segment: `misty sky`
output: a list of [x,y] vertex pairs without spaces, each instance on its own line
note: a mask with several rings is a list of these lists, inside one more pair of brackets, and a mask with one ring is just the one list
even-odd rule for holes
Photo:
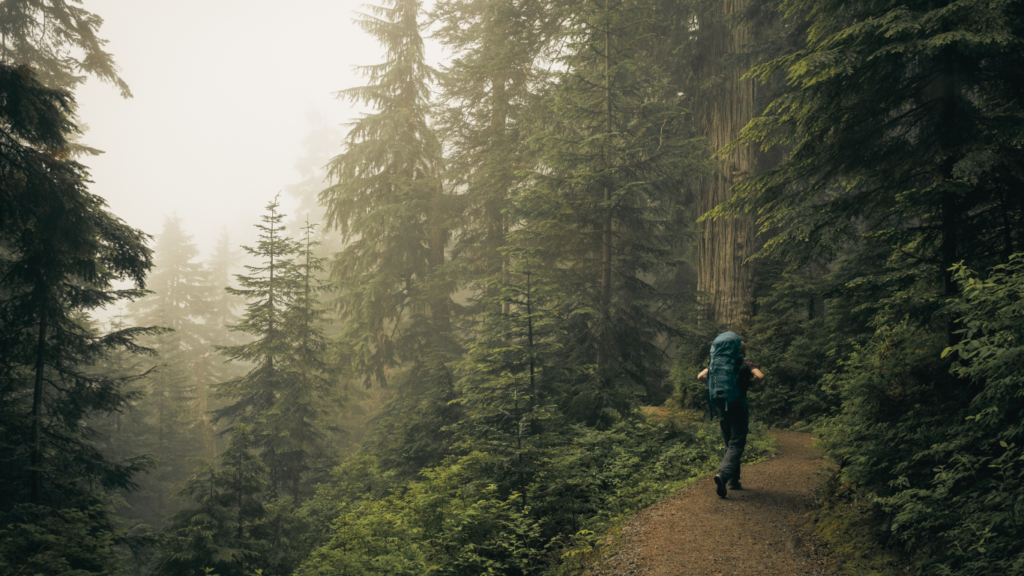
[[[83,142],[106,153],[84,159],[92,175],[91,191],[105,197],[113,213],[154,236],[160,232],[165,214],[177,213],[205,255],[224,224],[230,228],[234,245],[255,240],[253,225],[276,192],[301,178],[294,168],[313,115],[337,126],[357,113],[349,103],[332,96],[337,90],[364,84],[352,65],[377,63],[382,55],[377,43],[352,23],[353,12],[364,3],[353,0],[295,0],[288,2],[257,0],[85,0],[84,7],[105,19],[101,32],[135,98],[121,100],[115,88],[91,78],[77,93],[80,120],[89,126]],[[294,204],[289,197],[283,203],[291,218]]]

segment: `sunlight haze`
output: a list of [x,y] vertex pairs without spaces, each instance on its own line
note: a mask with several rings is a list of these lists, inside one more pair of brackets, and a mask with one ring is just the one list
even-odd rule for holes
[[[91,78],[77,93],[80,121],[89,126],[83,142],[106,153],[83,159],[93,177],[92,191],[104,197],[114,214],[150,234],[159,234],[164,216],[176,213],[205,255],[223,226],[228,226],[234,244],[251,242],[263,207],[278,191],[300,179],[295,167],[314,115],[337,127],[357,113],[352,104],[334,97],[334,92],[363,83],[352,65],[376,63],[382,56],[376,42],[351,22],[361,3],[353,1],[304,0],[290,3],[238,0],[159,2],[128,0],[88,0],[83,7],[105,18],[101,32],[135,98],[120,99],[116,88]],[[282,204],[289,217],[296,202],[282,194]],[[341,152],[339,140],[331,155]]]

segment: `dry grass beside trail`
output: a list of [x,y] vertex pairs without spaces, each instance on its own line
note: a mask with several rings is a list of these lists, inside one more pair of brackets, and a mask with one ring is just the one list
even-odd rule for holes
[[825,463],[819,452],[813,448],[811,435],[804,433],[780,431],[769,433],[776,437],[776,448],[770,460],[743,468],[744,491],[731,491],[726,499],[718,498],[710,476],[640,512],[624,525],[616,554],[588,571],[589,576],[782,576],[838,574],[837,568],[820,548],[815,547],[804,529],[820,479],[817,472]]

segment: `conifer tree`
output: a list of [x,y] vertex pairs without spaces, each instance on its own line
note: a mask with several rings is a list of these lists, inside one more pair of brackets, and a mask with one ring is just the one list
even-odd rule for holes
[[[234,286],[234,272],[240,265],[241,254],[237,247],[231,243],[231,237],[225,227],[218,238],[211,254],[204,264],[210,288],[210,295],[203,308],[204,314],[199,328],[204,340],[212,345],[240,345],[250,338],[243,332],[230,330],[239,322],[239,312],[245,307],[245,300],[226,289]],[[193,361],[189,367],[196,382],[212,383],[226,381],[241,376],[251,367],[244,361],[226,362],[213,352],[205,352]],[[219,407],[206,388],[199,387],[200,412],[207,413]],[[211,461],[215,454],[209,453],[206,458]]]
[[[234,329],[254,337],[251,343],[220,347],[222,354],[255,364],[247,374],[219,385],[217,396],[236,400],[232,404],[216,411],[216,419],[227,418],[250,426],[270,471],[271,493],[286,490],[296,498],[300,496],[309,471],[315,466],[324,464],[324,415],[334,397],[332,375],[327,359],[328,346],[321,327],[324,314],[318,303],[319,285],[315,275],[322,269],[322,260],[315,255],[314,226],[307,224],[305,243],[300,244],[285,235],[276,199],[267,206],[268,214],[262,218],[260,242],[256,248],[244,247],[248,252],[262,260],[262,265],[246,267],[252,274],[237,276],[241,289],[227,289],[250,300],[246,314]],[[298,253],[301,261],[294,262]]]
[[49,87],[72,91],[90,75],[117,86],[124,98],[132,97],[129,88],[121,78],[111,55],[102,49],[107,41],[96,36],[103,19],[77,5],[80,1],[69,2],[58,0],[9,0],[0,5],[0,62],[33,66],[40,82]]
[[846,303],[872,311],[885,310],[893,320],[909,314],[917,321],[945,324],[949,341],[955,340],[953,323],[940,310],[957,289],[951,267],[960,260],[979,269],[1003,260],[1021,247],[1024,204],[1014,191],[1021,186],[1021,76],[1017,48],[1024,33],[1017,8],[1010,5],[876,2],[861,4],[794,1],[783,3],[795,30],[807,30],[800,48],[752,70],[760,80],[785,73],[792,88],[773,102],[763,117],[753,120],[744,131],[743,142],[792,145],[792,151],[778,167],[743,183],[741,195],[719,212],[749,208],[758,210],[763,226],[780,231],[764,252],[791,257],[796,264],[818,261],[838,263],[834,282]]
[[[446,187],[460,192],[453,198],[459,203],[456,212],[460,215],[452,256],[461,286],[477,281],[483,286],[509,272],[507,258],[501,253],[510,226],[507,211],[523,180],[520,173],[533,166],[526,141],[530,115],[536,112],[547,77],[542,68],[558,28],[558,12],[547,2],[532,1],[517,3],[488,0],[444,0],[435,4],[431,15],[440,25],[433,35],[455,54],[439,76],[440,84],[438,129],[446,148]],[[480,303],[495,302],[500,298],[496,292],[482,299]]]
[[282,361],[286,384],[276,403],[274,412],[267,419],[268,432],[279,439],[276,450],[284,464],[291,494],[298,500],[301,493],[301,482],[315,465],[324,470],[328,456],[324,439],[325,416],[328,408],[336,399],[334,377],[336,373],[328,357],[330,348],[322,329],[326,312],[319,305],[318,293],[322,291],[316,276],[323,268],[323,259],[314,255],[318,243],[313,240],[316,226],[308,223],[303,229],[304,237],[300,250],[300,261],[296,265],[296,294],[289,303],[283,317],[286,334],[293,351]]
[[390,0],[360,16],[356,22],[385,48],[385,62],[362,68],[370,84],[338,93],[343,97],[368,105],[375,110],[352,123],[344,144],[344,152],[329,163],[329,178],[334,183],[320,194],[320,201],[326,206],[326,226],[339,232],[346,245],[335,257],[331,267],[341,313],[341,340],[350,353],[352,368],[367,384],[387,385],[389,375],[404,363],[422,367],[429,355],[443,353],[451,337],[448,325],[451,287],[439,277],[448,238],[446,198],[440,180],[441,147],[428,122],[429,84],[434,73],[425,61],[419,19],[421,2],[415,0]]
[[533,268],[537,277],[561,286],[559,301],[550,308],[565,319],[566,343],[561,355],[567,366],[591,366],[594,370],[565,383],[563,408],[576,418],[593,423],[605,422],[630,405],[635,397],[660,384],[660,354],[653,341],[667,330],[663,320],[653,313],[661,296],[649,282],[670,265],[672,243],[678,238],[675,228],[680,187],[698,173],[697,148],[667,71],[661,65],[671,48],[658,42],[659,35],[672,21],[665,6],[585,3],[573,6],[564,39],[570,49],[557,87],[548,99],[544,130],[536,135],[541,169],[533,173],[529,189],[517,200],[516,212],[521,228],[511,235],[516,246],[530,247],[538,257]]
[[148,285],[152,294],[128,307],[140,323],[157,324],[173,329],[180,334],[186,350],[194,353],[202,349],[202,342],[197,325],[205,314],[205,304],[210,298],[207,275],[202,264],[195,260],[199,252],[190,235],[185,234],[180,217],[175,216],[165,217],[162,232],[158,235],[154,250],[154,271],[149,278]]
[[284,235],[283,216],[279,211],[277,198],[267,204],[265,213],[256,227],[260,232],[256,247],[242,246],[246,251],[260,261],[258,265],[247,265],[248,275],[235,275],[241,288],[226,288],[229,293],[245,297],[249,302],[245,315],[232,330],[253,336],[253,341],[245,344],[218,347],[221,354],[233,361],[247,361],[254,366],[247,374],[218,384],[216,394],[220,398],[233,399],[233,403],[215,411],[215,422],[228,417],[233,423],[249,424],[258,445],[263,449],[263,459],[269,468],[272,489],[276,491],[286,476],[285,464],[278,453],[280,439],[269,426],[269,419],[277,406],[279,396],[287,391],[286,365],[293,351],[285,320],[285,310],[296,296],[298,289],[296,270],[293,259],[298,247],[295,241]]
[[[192,406],[197,396],[196,389],[205,383],[194,382],[189,366],[209,350],[209,343],[204,341],[201,322],[211,291],[208,283],[208,276],[200,263],[194,261],[198,254],[198,249],[182,228],[181,220],[176,216],[165,218],[163,230],[157,239],[154,258],[155,270],[148,281],[151,294],[129,306],[136,321],[142,324],[163,326],[172,330],[147,342],[158,354],[157,367],[149,379],[151,391],[148,399],[156,405],[159,444],[184,448],[187,444],[196,442],[196,438],[187,439],[183,437],[165,438],[165,432],[173,435],[172,429],[192,429],[198,417]],[[191,457],[198,454],[186,452],[184,457]]]
[[218,237],[213,250],[204,266],[207,271],[209,284],[212,288],[211,293],[204,307],[203,323],[204,337],[207,341],[219,344],[240,344],[240,335],[228,328],[238,323],[238,311],[244,307],[244,300],[225,288],[233,286],[234,271],[239,266],[240,256],[236,246],[232,244],[229,232],[224,228]]
[[234,427],[229,447],[219,457],[219,470],[204,462],[182,486],[177,495],[199,505],[175,514],[163,531],[160,551],[155,563],[154,574],[172,576],[205,576],[209,570],[224,576],[243,576],[252,573],[257,567],[265,569],[265,546],[258,528],[264,517],[268,469],[256,453],[257,441],[249,425],[239,424]]
[[163,229],[155,244],[154,271],[149,280],[150,294],[127,307],[139,324],[162,326],[173,330],[143,341],[158,354],[146,381],[147,395],[135,408],[146,412],[152,430],[145,434],[149,444],[149,451],[158,463],[150,474],[141,479],[142,491],[127,498],[132,505],[142,504],[151,518],[161,519],[174,511],[176,503],[168,498],[173,486],[185,479],[191,470],[190,459],[203,455],[211,431],[198,401],[205,392],[206,381],[196,381],[192,365],[211,350],[203,338],[201,321],[210,292],[206,273],[201,264],[195,261],[199,250],[184,231],[179,217],[166,217]]
[[[92,414],[125,410],[136,395],[126,387],[139,375],[105,374],[95,368],[107,354],[117,350],[145,352],[134,340],[159,329],[124,328],[102,335],[89,325],[89,312],[142,294],[151,261],[146,235],[109,213],[103,200],[87,191],[87,169],[74,160],[69,138],[78,132],[73,122],[73,100],[67,92],[45,88],[30,67],[0,64],[0,218],[0,423],[0,472],[6,483],[0,498],[0,521],[39,527],[17,551],[4,550],[5,562],[19,570],[105,570],[113,560],[112,551],[90,548],[114,540],[113,529],[100,489],[131,488],[134,475],[147,466],[145,459],[132,457],[116,462],[106,459],[89,439],[94,431],[80,424]],[[22,563],[49,538],[64,539],[87,535],[64,548],[53,561],[67,566],[33,567]],[[130,288],[114,289],[116,281],[126,281]],[[63,514],[54,511],[74,508],[84,512]]]
[[458,402],[465,407],[465,419],[457,425],[458,437],[466,450],[478,450],[489,455],[495,462],[495,474],[490,480],[505,491],[515,490],[522,495],[524,507],[526,490],[545,448],[561,428],[556,418],[555,404],[558,400],[558,384],[568,376],[557,371],[560,363],[554,360],[563,348],[559,317],[546,309],[548,290],[559,286],[546,286],[530,271],[530,258],[515,259],[516,267],[509,271],[508,281],[493,280],[502,297],[484,313],[478,336],[468,345],[466,357],[460,364],[460,379],[457,384]]

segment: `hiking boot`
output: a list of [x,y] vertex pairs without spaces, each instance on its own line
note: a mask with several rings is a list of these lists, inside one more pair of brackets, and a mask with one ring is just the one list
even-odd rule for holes
[[726,498],[727,494],[727,490],[726,481],[719,475],[717,473],[714,477],[714,481],[716,485],[716,492],[718,496],[722,498]]
[[743,490],[742,485],[740,481],[738,480],[730,480],[727,485],[728,489],[731,490]]

